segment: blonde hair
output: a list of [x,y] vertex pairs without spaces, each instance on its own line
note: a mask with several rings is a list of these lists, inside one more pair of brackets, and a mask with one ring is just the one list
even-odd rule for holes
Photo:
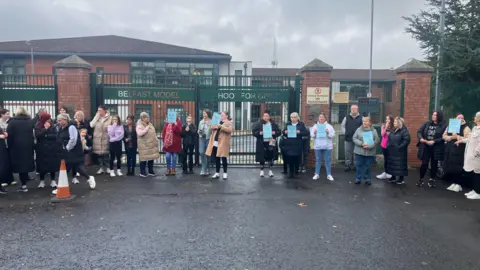
[[300,119],[299,114],[296,112],[294,112],[290,114],[290,117],[297,117],[299,121]]
[[65,113],[62,113],[57,116],[57,120],[63,120],[70,121],[70,117],[69,115]]
[[396,128],[401,129],[403,127],[404,123],[403,124],[403,119],[400,117],[396,117],[394,121],[397,122],[398,127]]
[[85,117],[83,111],[77,111],[74,116],[74,118],[77,118],[77,116],[81,116],[79,117],[83,120],[85,120]]
[[17,107],[15,112],[15,116],[29,116],[29,114],[26,110],[25,108],[20,106],[21,107]]

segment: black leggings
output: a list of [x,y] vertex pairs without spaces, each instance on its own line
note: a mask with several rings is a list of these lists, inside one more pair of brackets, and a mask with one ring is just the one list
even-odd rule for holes
[[382,148],[382,150],[384,158],[384,172],[388,173],[387,168],[388,168],[387,164],[388,160],[388,152],[387,148]]
[[261,168],[261,170],[263,170],[265,166],[265,165],[267,161],[269,165],[269,169],[273,167],[273,154],[274,156],[273,150],[270,150],[270,144],[269,142],[265,142],[263,143],[264,153],[264,160],[260,162]]
[[27,184],[28,180],[29,182],[29,177],[28,173],[19,173],[19,176],[22,186]]
[[[48,173],[41,172],[43,173],[39,173],[40,179],[42,181],[46,180],[45,179],[45,175]],[[56,173],[54,172],[50,172],[49,175],[50,173],[50,178],[52,181],[56,179],[55,178]]]
[[75,169],[80,175],[81,176],[85,177],[87,180],[91,177],[90,176],[87,172],[84,163],[79,163],[77,164],[67,164],[67,172],[71,170]]
[[225,157],[218,157],[216,156],[217,152],[217,147],[213,147],[212,154],[212,156],[210,157],[214,158],[216,166],[216,173],[219,173],[220,171],[220,163],[222,163],[223,167],[224,174],[225,173],[227,173],[227,166],[228,168],[227,158]]
[[296,175],[299,165],[299,161],[301,158],[301,156],[288,156],[288,154],[285,158],[285,160],[289,168],[289,175],[292,177],[295,173]]
[[121,169],[121,165],[122,149],[122,142],[120,141],[116,141],[118,142],[111,142],[110,145],[110,170],[113,170],[114,168],[114,163],[115,157],[117,160],[117,169]]
[[184,171],[187,171],[187,167],[190,171],[193,170],[193,156],[195,145],[184,145],[183,148],[183,155],[182,166]]
[[428,169],[429,162],[430,164],[430,177],[431,179],[435,179],[436,177],[438,165],[438,160],[435,159],[435,155],[434,151],[436,146],[432,147],[428,146],[425,146],[422,158],[422,164],[420,168],[420,179],[424,179],[425,176]]

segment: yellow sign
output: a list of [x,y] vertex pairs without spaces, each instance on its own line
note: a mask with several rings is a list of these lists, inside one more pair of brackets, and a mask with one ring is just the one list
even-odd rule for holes
[[330,98],[329,91],[330,91],[329,87],[307,87],[307,91],[306,102],[308,105],[329,104],[330,102]]
[[337,93],[333,93],[333,102],[336,103],[340,103],[345,104],[349,103],[349,92],[335,92]]

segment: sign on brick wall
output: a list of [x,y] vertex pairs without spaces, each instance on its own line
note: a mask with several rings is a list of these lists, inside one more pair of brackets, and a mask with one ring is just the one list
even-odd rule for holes
[[314,105],[329,104],[330,102],[330,94],[329,96],[330,89],[327,87],[307,87],[307,92],[306,101],[307,105]]

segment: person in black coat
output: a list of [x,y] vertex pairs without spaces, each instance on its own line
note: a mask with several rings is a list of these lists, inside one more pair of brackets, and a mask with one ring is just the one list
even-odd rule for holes
[[23,107],[18,107],[16,110],[15,116],[11,119],[8,125],[8,139],[7,139],[9,150],[11,169],[13,173],[18,173],[21,182],[21,186],[17,191],[24,192],[28,192],[27,185],[26,185],[29,179],[29,172],[35,171],[34,156],[34,125],[32,119]]
[[418,153],[417,157],[423,162],[420,169],[420,179],[416,185],[419,186],[423,186],[424,182],[424,178],[428,169],[430,162],[430,178],[428,182],[428,187],[435,187],[435,182],[438,166],[438,162],[444,159],[445,144],[444,143],[443,136],[446,126],[443,122],[443,113],[440,111],[435,111],[432,115],[432,120],[426,122],[421,126],[417,132],[417,136],[419,141],[417,144],[418,149]]
[[45,188],[45,175],[50,173],[51,187],[55,188],[57,185],[55,178],[56,174],[59,170],[60,166],[60,162],[58,145],[57,140],[57,132],[50,115],[46,113],[40,115],[39,120],[35,129],[35,134],[37,142],[36,147],[36,169],[40,176],[40,182],[38,188]]
[[[269,176],[273,177],[274,175],[271,169],[272,169],[274,161],[278,160],[278,153],[277,138],[281,135],[281,131],[277,124],[272,120],[270,118],[270,114],[267,110],[263,115],[263,118],[253,125],[252,129],[252,133],[256,140],[256,146],[255,161],[260,163],[260,177],[264,177],[264,171],[265,163],[268,162],[269,166]],[[265,125],[271,125],[272,134],[272,138],[264,138],[263,130]]]
[[127,176],[135,176],[136,159],[138,144],[137,143],[137,136],[135,122],[135,118],[133,115],[129,115],[126,120],[126,124],[124,127],[124,140],[123,138],[127,159]]
[[[183,155],[182,162],[183,174],[193,174],[193,154],[197,140],[197,128],[193,122],[192,116],[188,116],[186,120],[186,124],[182,127],[182,131],[181,135],[182,139]],[[186,163],[188,158],[188,164]],[[188,172],[187,170],[188,167]]]
[[400,117],[396,117],[393,123],[393,129],[388,136],[387,147],[388,154],[387,157],[388,158],[386,172],[392,176],[389,182],[394,182],[398,184],[404,184],[404,177],[408,175],[408,147],[410,143],[411,139],[410,135],[408,131],[404,125]]
[[8,135],[9,134],[0,127],[0,182],[0,194],[6,194],[7,190],[3,187],[3,184],[7,185],[11,183],[13,180],[13,176],[11,172],[9,159],[10,160],[9,154],[6,142]]
[[[296,169],[299,165],[299,161],[302,159],[303,147],[303,142],[302,137],[309,135],[309,131],[304,124],[304,123],[299,121],[299,117],[298,113],[294,112],[290,116],[291,121],[287,123],[282,135],[283,135],[284,139],[283,145],[283,149],[285,156],[285,160],[289,167],[289,177],[292,179],[297,172]],[[289,138],[288,133],[288,126],[292,125],[296,127],[296,137]]]

